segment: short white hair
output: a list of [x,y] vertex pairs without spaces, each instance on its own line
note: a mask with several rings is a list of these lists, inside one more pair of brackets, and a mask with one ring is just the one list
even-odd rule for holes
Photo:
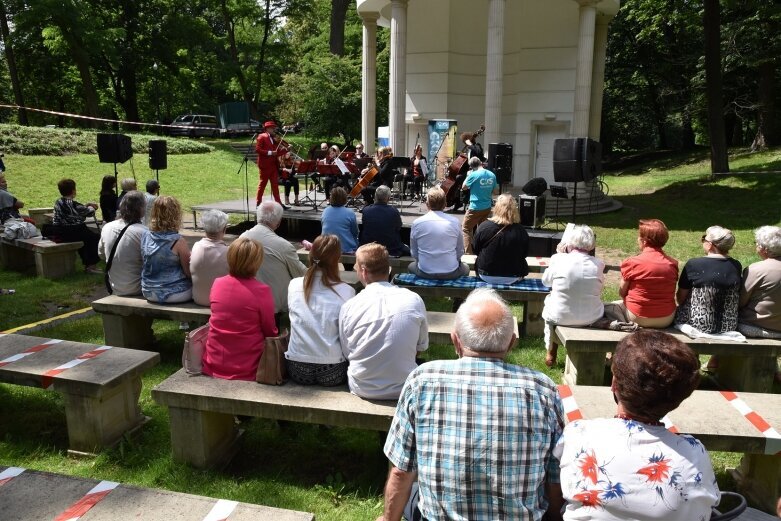
[[390,188],[384,185],[380,185],[375,192],[375,199],[379,202],[383,203],[387,203],[390,197],[391,192]]
[[124,178],[121,182],[121,187],[123,191],[127,191],[136,190],[137,188],[137,183],[135,179],[133,178]]
[[[507,349],[514,333],[514,325],[515,319],[508,305],[495,290],[487,288],[480,288],[472,291],[457,311],[455,322],[455,332],[463,346],[473,351],[486,353],[501,352]],[[482,309],[482,316],[476,317],[475,315],[481,305],[492,302],[498,312],[486,317],[486,310]]]
[[754,231],[756,245],[766,251],[769,256],[774,258],[781,257],[781,229],[777,226],[762,226]]
[[281,223],[283,214],[283,207],[275,201],[271,200],[266,200],[261,202],[261,203],[257,208],[256,214],[258,223],[263,224],[273,229]]
[[209,209],[201,215],[201,226],[207,234],[216,234],[224,231],[228,222],[228,215],[224,212],[214,209]]
[[568,236],[567,245],[584,251],[590,251],[595,248],[596,240],[596,236],[593,230],[587,225],[575,225]]

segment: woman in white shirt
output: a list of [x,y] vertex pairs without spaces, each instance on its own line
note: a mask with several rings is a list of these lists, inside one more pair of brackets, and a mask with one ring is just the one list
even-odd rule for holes
[[560,244],[557,248],[558,252],[551,257],[550,264],[543,274],[542,279],[543,284],[551,288],[550,294],[546,296],[542,316],[545,322],[544,333],[547,354],[545,364],[550,367],[556,364],[557,345],[553,343],[552,330],[555,325],[584,326],[592,324],[603,316],[604,308],[601,298],[602,289],[604,284],[604,262],[589,254],[595,247],[595,234],[588,225],[575,225],[571,232],[565,238],[567,244]]
[[228,221],[228,214],[218,210],[208,210],[202,214],[201,225],[207,235],[193,245],[190,263],[190,270],[192,275],[193,289],[193,299],[196,304],[203,306],[210,306],[209,296],[213,284],[216,279],[227,275],[229,271],[227,257],[228,245],[223,241]]
[[338,264],[342,249],[338,237],[334,235],[321,235],[316,238],[309,252],[309,267],[304,276],[291,280],[288,290],[288,305],[291,328],[288,350],[286,354],[288,373],[292,380],[303,385],[334,386],[345,383],[348,363],[343,356],[339,336],[338,318],[342,305],[355,295],[355,290],[340,280]]

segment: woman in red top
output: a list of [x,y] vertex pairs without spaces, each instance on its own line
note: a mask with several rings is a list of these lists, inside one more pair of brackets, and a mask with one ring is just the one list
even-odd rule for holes
[[621,264],[621,279],[619,294],[623,300],[620,304],[628,320],[647,328],[666,328],[672,323],[676,311],[675,292],[679,273],[677,260],[665,254],[662,248],[670,236],[664,223],[657,219],[639,220],[639,233],[638,242],[642,252],[638,255],[627,259]]
[[263,247],[256,240],[239,238],[230,245],[227,254],[229,275],[215,279],[210,295],[211,316],[209,322],[209,332],[203,358],[203,373],[217,378],[255,381],[259,360],[264,348],[264,341],[267,336],[276,336],[278,332],[275,323],[273,294],[268,286],[256,280],[255,276],[263,260]]

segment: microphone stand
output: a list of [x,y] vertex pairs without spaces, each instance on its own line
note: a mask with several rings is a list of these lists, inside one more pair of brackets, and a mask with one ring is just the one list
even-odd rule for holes
[[244,170],[244,198],[245,220],[250,221],[249,199],[248,176],[248,168],[247,166],[249,157],[253,150],[253,144],[260,133],[255,133],[252,137],[250,141],[243,157],[242,162],[237,170],[236,175],[240,174],[243,166]]

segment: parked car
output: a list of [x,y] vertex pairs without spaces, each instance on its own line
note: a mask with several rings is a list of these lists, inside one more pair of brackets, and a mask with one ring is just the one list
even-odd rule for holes
[[219,137],[221,132],[219,123],[216,117],[211,115],[205,115],[189,114],[179,116],[171,123],[172,127],[168,127],[167,132],[169,136],[210,137]]

